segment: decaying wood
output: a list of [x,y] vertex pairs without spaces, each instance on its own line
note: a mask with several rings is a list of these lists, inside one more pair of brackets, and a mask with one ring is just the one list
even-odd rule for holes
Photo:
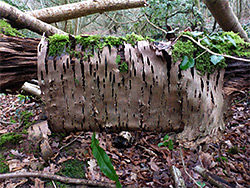
[[39,86],[34,84],[28,83],[30,82],[25,82],[21,88],[23,90],[29,93],[38,97],[42,96],[41,95],[41,91]]
[[173,177],[174,177],[175,187],[176,188],[186,188],[185,182],[182,176],[181,172],[177,167],[173,165],[172,167],[171,165],[170,172]]
[[1,35],[0,38],[0,90],[2,91],[8,88],[14,90],[18,89],[22,86],[24,82],[29,80],[33,78],[37,78],[37,47],[39,43],[40,39],[22,38],[16,37],[12,37]]
[[113,184],[105,182],[101,182],[90,180],[84,179],[80,179],[64,177],[59,175],[50,174],[39,172],[22,172],[18,173],[12,173],[0,174],[0,179],[20,178],[25,177],[35,177],[47,179],[58,181],[68,184],[88,185],[93,186],[101,187],[105,187],[110,188],[110,187],[114,188],[117,187]]
[[145,4],[145,0],[92,0],[88,0],[86,1],[63,5],[55,7],[53,7],[37,10],[32,11],[26,13],[34,17],[47,23],[53,23],[61,21],[63,21],[80,17],[86,16],[91,14],[100,13],[111,11],[127,9],[143,7],[146,3]]
[[61,34],[68,34],[63,31],[51,25],[41,21],[32,16],[31,16],[12,6],[4,2],[0,2],[0,17],[4,18],[8,20],[13,24],[18,27],[19,26],[22,28],[26,28],[37,33],[42,35],[44,32],[46,36],[50,36],[56,34],[56,33]]

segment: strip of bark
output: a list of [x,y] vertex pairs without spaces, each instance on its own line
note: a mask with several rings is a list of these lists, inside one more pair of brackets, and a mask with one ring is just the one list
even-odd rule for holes
[[57,175],[51,174],[46,174],[38,172],[21,172],[19,173],[12,173],[0,174],[0,179],[18,178],[29,177],[35,177],[40,178],[49,179],[62,182],[68,184],[88,185],[92,186],[105,187],[110,187],[115,188],[115,185],[110,183],[104,182],[100,182],[91,180],[83,179],[70,178]]
[[25,13],[24,13],[18,9],[4,2],[0,2],[0,17],[2,17],[10,21],[11,23],[12,24],[18,27],[18,26],[22,28],[26,28],[37,33],[42,35],[45,31],[45,34],[47,37],[55,34],[68,34],[63,31],[51,25],[41,21],[32,16]]

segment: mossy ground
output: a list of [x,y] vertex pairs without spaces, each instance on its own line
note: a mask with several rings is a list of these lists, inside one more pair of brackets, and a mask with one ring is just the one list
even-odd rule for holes
[[1,153],[0,155],[0,174],[9,172],[9,168],[7,164],[6,165],[5,161],[6,163],[5,158]]

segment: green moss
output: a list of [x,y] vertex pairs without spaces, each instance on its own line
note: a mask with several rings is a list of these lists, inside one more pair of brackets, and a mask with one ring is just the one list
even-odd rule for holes
[[0,155],[0,174],[6,173],[9,172],[9,168],[8,165],[5,164],[5,160],[3,155],[1,153]]
[[18,143],[22,140],[22,135],[20,133],[16,133],[12,132],[11,133],[7,133],[0,136],[0,147],[1,147],[7,143],[17,144]]
[[85,163],[85,162],[77,160],[78,159],[74,159],[72,160],[67,160],[66,162],[62,163],[60,171],[57,173],[60,175],[62,175],[73,178],[85,179],[86,178],[85,175],[85,171],[84,169],[86,164]]
[[[204,75],[206,72],[210,74],[214,72],[215,70],[219,70],[224,68],[228,65],[225,63],[225,59],[221,60],[218,64],[214,65],[210,60],[210,58],[211,54],[206,52],[205,54],[204,52],[204,50],[200,48],[196,51],[195,56],[199,58],[195,59],[195,67],[201,75]],[[202,54],[203,52],[204,54]]]
[[69,48],[68,50],[67,46],[69,43],[69,36],[67,35],[62,35],[56,34],[54,35],[49,37],[49,51],[48,55],[50,56],[54,56],[60,54],[62,54],[64,51],[69,52]]
[[194,53],[197,49],[196,48],[192,42],[188,40],[189,41],[184,41],[178,40],[174,46],[174,47],[172,51],[172,57],[174,62],[176,62],[185,56],[188,56],[186,57],[190,58],[194,57]]
[[241,151],[240,150],[237,146],[234,146],[228,149],[228,153],[233,154],[237,154]]
[[121,56],[119,55],[117,55],[115,62],[117,64],[119,64],[121,61]]
[[[83,55],[87,57],[93,55],[93,50],[98,49],[102,50],[104,46],[108,46],[110,47],[115,46],[117,47],[124,44],[124,42],[128,43],[132,45],[135,45],[137,41],[142,41],[144,40],[153,41],[153,39],[147,38],[145,38],[139,35],[133,33],[131,34],[127,34],[126,37],[105,36],[95,35],[81,35],[75,36],[76,42],[78,44],[82,45],[82,46],[85,50],[85,54]],[[74,55],[78,54],[70,51],[70,45],[69,36],[65,35],[60,35],[56,34],[54,35],[49,37],[49,51],[48,55],[51,56],[59,55],[63,53],[64,51],[73,55]]]
[[18,36],[23,37],[25,36],[16,30],[17,29],[12,28],[10,24],[5,21],[0,19],[0,33],[1,33],[8,36],[15,36],[13,37]]
[[[216,53],[244,57],[250,57],[250,44],[245,42],[239,36],[239,35],[232,32],[226,32],[216,33],[208,35],[199,35],[201,34],[195,35],[199,32],[185,32],[181,33],[192,37],[197,41],[199,40],[202,45]],[[215,65],[210,61],[211,54],[207,52],[189,40],[185,38],[180,38],[173,47],[172,53],[173,61],[175,62],[182,59],[184,56],[188,56],[189,58],[193,58],[195,61],[195,67],[201,75],[207,73],[212,74],[215,70],[224,68],[228,65],[225,62],[225,58]]]

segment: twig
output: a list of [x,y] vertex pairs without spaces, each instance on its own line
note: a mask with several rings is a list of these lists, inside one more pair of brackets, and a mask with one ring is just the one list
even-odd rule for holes
[[180,188],[186,188],[185,182],[182,176],[181,172],[178,168],[173,165],[172,165],[170,169],[170,172],[171,174],[174,178],[175,183],[175,187]]
[[125,22],[119,22],[110,16],[106,13],[103,13],[103,14],[117,24],[122,24],[133,23],[139,21],[139,20],[143,15],[143,14],[139,16],[136,20],[133,20]]
[[145,13],[144,15],[148,23],[157,29],[165,33],[166,35],[167,33],[168,32],[163,29],[157,26],[151,22],[149,20],[147,16],[146,15]]
[[205,179],[210,183],[214,185],[219,188],[226,188],[228,186],[234,188],[235,186],[227,182],[223,179],[209,172],[205,169],[199,166],[197,166],[193,169],[198,173]]
[[150,150],[145,147],[141,145],[139,145],[137,146],[143,149],[149,153],[149,154],[153,156],[157,156],[157,154],[151,150]]
[[56,188],[57,188],[57,187],[54,181],[52,180],[53,187]]
[[115,188],[115,185],[107,182],[100,182],[91,180],[83,179],[70,178],[57,175],[51,174],[47,174],[39,172],[20,172],[18,173],[10,173],[0,174],[0,179],[18,178],[25,177],[36,177],[40,178],[49,179],[53,180],[58,181],[69,184],[79,184],[95,186],[106,187],[110,187]]
[[74,142],[81,136],[85,133],[84,132],[80,132],[82,133],[76,137],[71,141],[65,145],[60,148],[59,151],[60,151],[64,148],[70,145]]
[[9,124],[14,125],[12,124],[16,125],[14,123],[1,120],[0,119],[0,123],[4,124],[8,124],[11,125]]
[[204,51],[196,57],[193,59],[197,59],[201,56],[207,52],[206,50]]
[[233,56],[227,55],[216,53],[210,50],[204,46],[202,45],[194,39],[191,37],[187,35],[182,35],[180,36],[185,37],[189,39],[200,47],[205,50],[211,54],[219,56],[222,56],[226,58],[237,60],[239,61],[250,62],[250,59],[238,58]]
[[182,150],[180,147],[180,154],[183,166],[185,172],[194,183],[195,184],[199,187],[201,187],[191,175],[187,172],[184,160],[183,157]]

